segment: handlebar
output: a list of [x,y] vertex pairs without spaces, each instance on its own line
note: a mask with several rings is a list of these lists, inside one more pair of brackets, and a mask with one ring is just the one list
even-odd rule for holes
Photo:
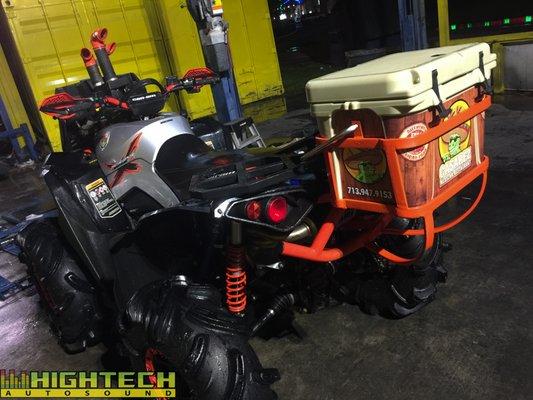
[[[104,108],[111,108],[131,111],[135,115],[140,115],[143,111],[142,107],[143,103],[149,103],[148,108],[151,114],[159,111],[172,93],[175,93],[181,90],[185,90],[189,93],[198,93],[203,86],[219,83],[221,79],[213,72],[206,68],[192,70],[187,72],[182,79],[175,77],[167,77],[165,87],[161,86],[157,81],[150,79],[136,82],[141,84],[140,86],[156,85],[160,91],[149,93],[140,93],[135,90],[129,90],[133,94],[124,99],[106,95],[84,98],[74,97],[65,92],[56,94],[45,99],[40,106],[40,111],[55,118],[63,120],[85,118],[92,113]],[[156,104],[161,104],[160,109]],[[139,87],[131,88],[132,89],[139,89]]]
[[[105,27],[94,32],[91,36],[91,43],[96,59],[88,48],[82,49],[81,56],[89,74],[93,96],[84,98],[72,96],[66,92],[59,93],[44,99],[40,106],[40,111],[55,118],[63,120],[89,118],[101,109],[112,108],[126,110],[136,117],[151,117],[159,113],[170,95],[180,90],[185,90],[189,93],[198,93],[204,85],[217,84],[221,79],[209,68],[199,68],[188,70],[181,79],[174,76],[166,77],[166,86],[164,87],[157,81],[153,79],[122,79],[116,75],[109,57],[116,48],[115,43],[106,44],[108,32]],[[158,92],[147,92],[146,86],[154,86],[158,87]]]
[[80,98],[74,97],[66,93],[59,93],[44,99],[39,108],[40,111],[55,118],[65,120],[74,118],[84,116],[97,106],[96,102],[91,98]]

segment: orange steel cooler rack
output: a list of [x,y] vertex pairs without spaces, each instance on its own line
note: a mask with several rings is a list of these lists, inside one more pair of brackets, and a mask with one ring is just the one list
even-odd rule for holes
[[[330,170],[330,183],[334,191],[331,199],[334,207],[319,230],[312,244],[308,246],[284,242],[283,255],[318,262],[332,262],[364,247],[397,264],[410,264],[419,259],[424,252],[417,257],[409,259],[399,256],[376,244],[375,239],[382,234],[393,235],[425,235],[425,249],[428,250],[433,246],[435,235],[454,227],[470,215],[479,203],[485,191],[489,164],[489,158],[485,156],[480,164],[462,173],[456,181],[449,183],[443,191],[423,205],[412,207],[408,205],[404,184],[404,180],[399,161],[400,151],[414,149],[429,143],[485,111],[491,106],[491,96],[485,95],[483,99],[463,112],[446,120],[441,120],[427,131],[415,137],[387,139],[381,138],[365,138],[359,128],[357,136],[344,139],[326,154]],[[384,151],[390,173],[393,193],[396,204],[386,204],[363,200],[340,198],[341,188],[337,187],[334,171],[333,151],[339,148],[380,149]],[[476,199],[464,213],[446,224],[435,226],[434,211],[479,177],[482,177],[481,189]],[[347,209],[354,209],[376,213],[376,217],[369,221],[359,221],[358,225],[363,230],[358,235],[336,247],[330,248],[326,247],[333,233],[339,226]],[[386,227],[395,217],[414,219],[421,217],[424,221],[424,229],[399,230]],[[318,145],[326,142],[327,138],[317,137]]]

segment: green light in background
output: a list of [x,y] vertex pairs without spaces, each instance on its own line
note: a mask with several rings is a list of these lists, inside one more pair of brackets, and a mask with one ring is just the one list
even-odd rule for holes
[[454,31],[457,29],[457,25],[456,24],[452,24],[450,27],[451,30]]
[[485,21],[484,23],[484,27],[490,27],[491,26],[491,22],[489,21]]
[[525,23],[531,23],[533,19],[532,16],[526,16],[525,19]]
[[510,19],[508,18],[506,18],[503,20],[503,24],[507,25],[510,24]]
[[473,23],[467,23],[467,28],[469,28],[469,29],[473,27]]

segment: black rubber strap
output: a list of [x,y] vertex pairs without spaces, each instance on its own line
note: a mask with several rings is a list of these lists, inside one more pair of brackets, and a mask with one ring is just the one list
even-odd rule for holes
[[432,88],[434,92],[439,100],[439,104],[436,107],[437,110],[440,118],[445,118],[450,114],[450,110],[446,109],[441,98],[440,94],[438,78],[438,72],[436,69],[432,71]]
[[485,80],[482,84],[481,84],[483,88],[485,93],[491,95],[493,94],[493,88],[489,78],[488,79],[485,73],[484,62],[484,52],[480,50],[479,55],[479,68],[483,75]]

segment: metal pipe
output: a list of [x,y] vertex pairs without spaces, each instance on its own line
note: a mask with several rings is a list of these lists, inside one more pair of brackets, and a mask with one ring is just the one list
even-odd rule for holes
[[311,236],[313,232],[312,228],[306,223],[304,222],[293,230],[286,239],[287,242],[296,242],[304,239]]
[[236,221],[231,221],[231,244],[237,246],[241,245],[242,243],[242,224]]

